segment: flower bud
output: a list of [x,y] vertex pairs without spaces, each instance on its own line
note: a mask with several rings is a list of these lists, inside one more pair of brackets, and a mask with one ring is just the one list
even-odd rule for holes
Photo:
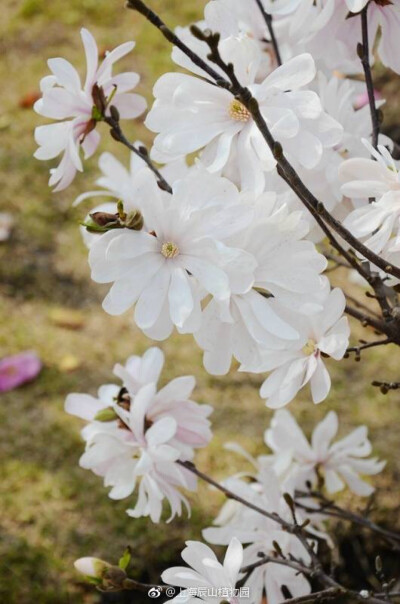
[[105,96],[103,88],[96,83],[92,88],[92,97],[95,109],[96,109],[95,113],[100,115],[100,120],[104,115],[104,113],[107,106],[107,100]]
[[140,230],[143,228],[144,222],[143,217],[139,210],[132,210],[134,211],[128,213],[124,221],[124,226],[130,229],[136,230]]
[[110,114],[113,119],[117,122],[119,122],[120,118],[120,115],[118,109],[113,105],[111,105],[110,108]]
[[74,562],[74,566],[77,571],[85,576],[101,580],[106,570],[112,566],[110,564],[100,559],[92,557],[84,557],[78,559]]
[[115,214],[108,213],[104,212],[95,212],[90,214],[90,217],[96,225],[103,227],[108,227],[106,226],[114,225],[118,223],[118,216]]
[[97,421],[103,422],[107,422],[115,420],[118,416],[117,415],[112,407],[108,407],[101,410],[95,415],[94,420]]

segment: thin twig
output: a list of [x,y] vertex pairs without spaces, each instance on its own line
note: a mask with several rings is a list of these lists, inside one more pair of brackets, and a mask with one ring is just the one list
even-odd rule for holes
[[357,353],[358,354],[363,350],[390,344],[393,341],[389,338],[385,338],[387,339],[363,343],[358,346],[351,347],[347,348],[346,352],[347,354],[353,352]]
[[369,60],[370,57],[368,31],[368,13],[369,1],[361,12],[362,43],[358,48],[359,56],[360,56],[364,72],[371,116],[372,128],[372,146],[376,149],[378,145],[380,126],[379,114],[376,106],[371,68]]
[[278,66],[282,66],[282,61],[281,57],[278,43],[276,38],[272,20],[272,16],[266,12],[261,0],[255,0],[258,6],[265,21],[269,33],[276,58]]
[[[400,542],[400,534],[383,528],[364,516],[362,516],[351,511],[342,508],[318,492],[312,491],[306,492],[300,491],[296,493],[295,502],[296,506],[311,514],[320,513],[346,521],[363,527],[379,535],[392,543],[396,543],[398,549]],[[302,503],[301,499],[310,497],[318,500],[322,507],[315,508]]]
[[172,193],[172,188],[156,167],[150,158],[147,152],[143,147],[142,151],[131,144],[124,134],[120,126],[119,121],[110,116],[105,116],[103,119],[111,128],[110,132],[113,138],[124,145],[144,161],[150,169],[155,175],[161,188],[169,193]]

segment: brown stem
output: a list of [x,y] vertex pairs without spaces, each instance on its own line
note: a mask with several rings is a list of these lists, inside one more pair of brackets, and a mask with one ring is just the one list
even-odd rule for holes
[[359,46],[358,50],[361,60],[364,72],[371,116],[372,128],[372,146],[376,149],[378,145],[380,126],[379,114],[376,106],[371,68],[369,60],[370,51],[369,50],[368,25],[368,12],[369,2],[361,12],[362,45]]
[[266,24],[271,40],[274,51],[276,57],[277,63],[280,67],[282,65],[282,61],[281,57],[278,43],[275,34],[272,21],[272,16],[266,12],[263,5],[261,0],[255,0],[258,6]]

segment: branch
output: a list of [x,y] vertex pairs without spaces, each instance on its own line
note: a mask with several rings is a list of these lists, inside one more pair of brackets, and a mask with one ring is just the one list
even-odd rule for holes
[[386,394],[391,390],[396,390],[400,388],[400,382],[374,381],[373,380],[372,385],[372,386],[381,388],[380,389],[382,394]]
[[364,72],[371,116],[372,128],[372,146],[376,149],[378,145],[380,126],[380,119],[379,112],[376,107],[373,83],[371,68],[369,61],[370,52],[369,51],[368,26],[368,11],[369,3],[368,3],[361,12],[362,44],[358,45],[357,51],[361,60]]
[[226,64],[222,59],[218,50],[219,34],[206,34],[193,25],[192,31],[198,38],[208,44],[211,52],[208,56],[209,60],[217,65],[229,79],[224,79],[196,54],[192,51],[167,27],[163,21],[140,0],[128,0],[127,7],[138,11],[157,27],[170,42],[179,48],[197,65],[211,76],[217,85],[229,90],[232,94],[242,102],[251,114],[255,123],[272,152],[280,169],[280,175],[285,174],[285,179],[314,217],[318,215],[361,255],[383,271],[400,279],[400,268],[385,260],[368,248],[360,241],[337,220],[331,215],[322,202],[318,200],[304,184],[293,167],[285,157],[281,146],[273,137],[261,112],[257,101],[252,95],[248,88],[242,87],[235,74],[232,63]]
[[263,5],[261,0],[255,0],[259,8],[267,26],[276,58],[278,66],[282,66],[282,61],[278,44],[275,34],[272,21],[272,16],[266,12]]
[[[371,326],[377,331],[381,333],[385,334],[389,337],[393,336],[392,335],[392,328],[388,323],[365,314],[347,304],[345,308],[345,312],[349,315],[361,322],[364,327]],[[397,341],[396,339],[393,341]]]
[[169,193],[172,193],[172,188],[152,162],[145,147],[137,148],[128,141],[121,128],[116,114],[115,117],[111,116],[104,116],[103,120],[111,127],[110,133],[113,138],[124,145],[144,161],[157,178],[158,184],[161,188]]
[[383,340],[378,340],[371,342],[363,342],[358,346],[351,347],[347,348],[346,352],[346,356],[347,355],[352,352],[356,353],[356,357],[360,357],[359,356],[362,350],[385,345],[392,343],[392,340],[389,338],[387,338]]
[[[210,77],[221,85],[224,79],[208,64],[195,53],[184,43],[180,39],[160,18],[156,13],[155,13],[140,0],[127,0],[126,7],[129,9],[135,10],[141,14],[160,31],[167,40],[182,51],[196,65],[206,72]],[[226,86],[230,83],[226,81]]]
[[[383,528],[367,518],[363,516],[342,508],[319,492],[313,491],[306,492],[298,491],[295,496],[295,505],[310,514],[321,513],[328,516],[337,518],[357,525],[365,528],[379,535],[388,541],[399,550],[400,546],[400,534]],[[322,506],[318,508],[310,507],[298,500],[304,498],[309,498],[311,497],[318,500]]]

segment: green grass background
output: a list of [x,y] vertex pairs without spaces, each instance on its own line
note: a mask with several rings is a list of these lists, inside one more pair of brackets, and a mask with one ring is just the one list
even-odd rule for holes
[[[124,512],[129,502],[111,502],[98,477],[77,467],[82,448],[79,422],[62,411],[65,397],[70,391],[96,392],[98,385],[112,380],[112,366],[132,353],[142,353],[151,343],[133,326],[130,313],[116,319],[106,315],[100,305],[106,289],[90,282],[86,251],[77,228],[86,208],[71,209],[71,203],[77,194],[90,188],[97,173],[97,158],[88,162],[86,174],[78,176],[71,187],[54,196],[47,186],[49,165],[34,160],[33,129],[41,120],[32,110],[20,107],[21,101],[38,90],[38,81],[47,73],[46,58],[63,55],[84,70],[79,28],[84,25],[92,30],[102,50],[133,38],[138,42],[135,52],[124,60],[124,68],[140,72],[142,79],[139,90],[151,103],[151,89],[156,77],[171,67],[168,43],[136,13],[125,10],[121,0],[2,0],[0,30],[2,96],[0,102],[0,208],[13,214],[16,224],[10,241],[0,244],[0,356],[34,348],[44,361],[44,369],[37,381],[0,397],[0,601],[9,604],[86,603],[99,602],[99,595],[81,582],[73,569],[73,560],[80,556],[99,555],[115,561],[128,543],[133,549],[133,575],[157,581],[159,570],[176,558],[186,538],[200,538],[201,528],[207,525],[222,503],[221,497],[202,485],[193,499],[192,520],[183,517],[168,524],[153,525],[150,521],[129,519]],[[359,364],[350,359],[340,364],[328,363],[335,385],[327,402],[315,408],[305,390],[289,407],[308,429],[330,409],[340,410],[342,434],[364,421],[370,427],[375,452],[388,460],[387,470],[375,480],[380,489],[380,520],[395,519],[399,503],[397,488],[400,465],[398,450],[398,423],[400,415],[400,394],[395,392],[385,397],[369,385],[373,377],[398,379],[398,352],[389,348],[369,351]],[[272,414],[257,395],[262,378],[232,372],[222,380],[211,377],[202,369],[200,353],[190,337],[175,336],[161,344],[167,358],[163,381],[182,374],[195,374],[198,382],[195,399],[215,405],[213,420],[216,435],[210,447],[198,455],[198,466],[220,478],[241,468],[241,463],[222,449],[223,442],[235,439],[255,454],[264,451],[261,438]],[[200,17],[204,2],[197,0],[153,0],[152,4],[172,26],[186,24]],[[61,308],[63,313],[78,312],[84,326],[79,330],[66,329],[51,319]],[[130,138],[151,141],[140,121],[125,126]],[[127,163],[128,155],[103,131],[102,150],[110,149]],[[395,100],[398,95],[391,78],[383,74],[390,97]]]

